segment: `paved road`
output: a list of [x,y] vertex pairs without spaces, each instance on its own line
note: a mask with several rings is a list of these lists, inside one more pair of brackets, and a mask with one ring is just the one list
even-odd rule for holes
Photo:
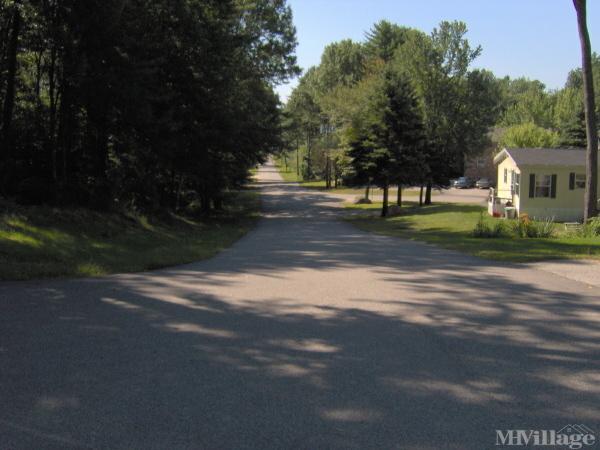
[[[461,189],[449,188],[451,189],[438,190],[434,190],[432,194],[432,199],[434,202],[449,203],[456,203],[475,204],[483,206],[486,206],[489,194],[489,190],[475,189]],[[349,194],[345,194],[335,193],[337,194],[332,194],[334,197],[343,199],[344,201],[351,202],[365,196],[363,195]],[[409,193],[405,191],[404,200],[409,201],[418,201],[418,196],[418,192],[411,191],[410,194],[416,194],[417,196],[413,195],[407,195]],[[370,197],[372,201],[382,201],[382,195],[378,194],[371,194]],[[390,198],[395,199],[395,190]]]
[[559,429],[570,422],[582,423],[600,432],[600,301],[595,288],[545,272],[492,263],[414,242],[366,234],[336,220],[336,200],[280,182],[272,166],[261,169],[265,217],[254,231],[212,260],[167,270],[94,279],[0,284],[0,449],[93,448],[129,449],[226,448],[495,449],[495,429],[526,428]]

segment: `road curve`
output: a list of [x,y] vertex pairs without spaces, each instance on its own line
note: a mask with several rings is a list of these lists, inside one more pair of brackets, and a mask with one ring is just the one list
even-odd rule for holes
[[111,276],[103,278],[0,284],[0,449],[63,448],[160,449],[324,448],[473,449],[496,448],[496,429],[557,429],[571,423],[582,423],[600,433],[600,300],[595,288],[542,271],[486,261],[420,243],[369,234],[338,220],[339,200],[283,182],[271,164],[259,170],[264,216],[255,230],[212,260],[154,272]]

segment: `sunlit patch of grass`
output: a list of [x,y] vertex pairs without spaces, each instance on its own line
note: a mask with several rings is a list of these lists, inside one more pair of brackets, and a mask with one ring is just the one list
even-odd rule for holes
[[129,272],[147,270],[191,262],[211,257],[237,240],[253,227],[259,215],[260,203],[258,192],[251,190],[245,190],[231,195],[228,199],[226,210],[211,217],[197,218],[175,215],[158,219],[144,216],[102,213],[80,209],[60,209],[45,207],[18,207],[10,204],[7,211],[0,215],[0,280],[17,280],[64,276],[96,276],[119,272]]
[[43,244],[40,241],[31,236],[18,232],[14,232],[0,231],[0,240],[4,239],[5,240],[24,245],[35,247],[39,247]]
[[76,274],[82,276],[98,276],[108,274],[106,273],[110,273],[104,268],[98,264],[92,262],[82,263],[77,266],[76,270]]
[[[368,205],[345,205],[348,209],[360,212],[346,218],[349,222],[364,230],[386,235],[427,242],[449,249],[456,250],[486,258],[499,260],[521,262],[566,258],[572,259],[583,258],[600,259],[600,237],[586,238],[569,236],[563,232],[553,238],[517,238],[513,237],[479,238],[473,236],[473,230],[484,208],[476,205],[456,204],[436,204],[429,206],[419,207],[414,204],[406,208],[401,215],[381,219],[377,214],[381,207],[381,202]],[[490,218],[489,220],[503,220]]]

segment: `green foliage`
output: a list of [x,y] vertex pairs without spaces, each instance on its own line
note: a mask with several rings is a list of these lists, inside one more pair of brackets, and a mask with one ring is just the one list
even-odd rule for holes
[[0,280],[19,280],[63,276],[98,276],[113,273],[148,270],[196,261],[211,257],[237,240],[252,228],[257,220],[260,207],[260,197],[256,191],[244,191],[237,193],[230,193],[224,196],[224,210],[209,216],[164,214],[153,216],[99,212],[81,208],[64,208],[58,209],[47,206],[26,207],[0,203]]
[[[600,112],[600,57],[597,53],[593,52],[591,56],[592,67],[594,87],[595,99],[596,106],[598,110],[597,112]],[[565,85],[565,89],[573,89],[581,93],[583,88],[583,80],[581,66],[569,72],[567,80]]]
[[395,71],[387,70],[378,83],[372,86],[372,90],[362,110],[363,114],[356,118],[354,125],[349,131],[352,138],[350,143],[351,149],[349,153],[356,176],[356,183],[361,184],[369,180],[377,186],[386,187],[391,183],[396,183],[402,180],[409,182],[411,176],[419,167],[423,158],[424,138],[423,126],[416,96],[407,78]]
[[[354,212],[347,220],[362,229],[390,236],[423,241],[450,249],[460,251],[484,258],[508,261],[522,262],[566,258],[589,258],[600,259],[600,237],[585,238],[557,233],[551,238],[517,239],[508,228],[506,235],[492,239],[481,239],[473,236],[474,227],[481,216],[482,208],[476,205],[446,204],[441,203],[430,206],[419,207],[414,204],[403,209],[403,214],[386,219],[379,219],[371,213],[359,215]],[[370,205],[347,205],[348,209],[360,211],[378,210],[381,206],[380,202]],[[497,222],[511,223],[504,220],[497,220]]]
[[482,211],[478,220],[473,229],[473,236],[479,238],[503,238],[507,237],[526,238],[551,238],[555,236],[556,232],[556,225],[552,219],[540,221],[533,221],[526,215],[522,215],[519,219],[508,221],[501,219],[492,219],[486,216],[484,212]]
[[551,238],[555,236],[556,230],[556,224],[552,218],[548,218],[541,221],[535,222],[536,231],[528,237],[545,238]]
[[410,33],[410,29],[397,25],[385,20],[381,20],[372,27],[366,34],[366,42],[365,46],[367,52],[371,57],[378,58],[386,62],[388,62],[392,60],[397,49],[403,45],[407,38],[407,34]]
[[580,228],[579,233],[582,237],[593,237],[600,236],[600,217],[594,217],[590,219]]
[[[406,184],[416,181],[419,173],[423,173],[425,140],[425,135],[417,98],[407,77],[399,72],[389,69],[383,74],[380,84],[376,84],[366,105],[361,119],[356,121],[355,128],[351,130],[353,137],[351,141],[349,154],[354,171],[353,184],[374,184],[382,188],[386,195],[390,184]],[[382,214],[387,215],[387,197],[385,197]]]
[[508,234],[508,230],[506,224],[503,220],[494,219],[492,224],[491,222],[485,218],[484,212],[481,212],[479,219],[476,224],[473,231],[473,236],[479,238],[493,238],[506,237]]
[[530,219],[526,214],[522,214],[519,218],[511,222],[511,225],[514,236],[520,238],[551,238],[555,236],[556,230],[556,225],[552,217],[541,221],[535,221]]
[[[510,127],[526,124],[534,124],[539,127],[547,130],[544,140],[547,146],[548,140],[554,141],[550,146],[573,147],[586,147],[585,121],[584,117],[581,69],[575,69],[570,72],[564,88],[556,91],[547,91],[543,83],[536,80],[530,80],[525,78],[511,79],[507,77],[498,81],[502,94],[502,101],[501,106],[503,111],[499,126]],[[596,99],[596,104],[600,106],[600,57],[596,54],[592,54],[592,61]],[[558,131],[558,140],[554,133]]]
[[[293,53],[296,43],[291,11],[284,0],[196,0],[137,2],[119,0],[43,1],[21,0],[0,8],[0,104],[10,103],[10,84],[16,85],[15,108],[1,117],[0,186],[4,194],[20,195],[20,180],[37,180],[26,185],[28,196],[43,185],[51,203],[86,205],[104,209],[125,206],[148,210],[179,209],[194,198],[200,198],[204,209],[218,208],[224,191],[242,185],[250,168],[265,159],[266,154],[281,147],[279,101],[272,86],[299,73]],[[18,47],[7,48],[5,36],[17,34]],[[11,58],[16,51],[17,69],[13,77],[9,69]],[[17,12],[22,27],[14,27]],[[37,194],[37,201],[48,200]]]
[[481,211],[480,217],[474,228],[473,233],[473,237],[483,238],[487,238],[492,237],[492,232],[491,227],[484,217],[484,213]]
[[442,22],[430,37],[422,33],[410,33],[404,45],[396,52],[395,65],[401,70],[408,74],[416,90],[422,108],[428,144],[431,151],[428,158],[430,172],[428,181],[437,184],[447,184],[450,177],[462,175],[465,156],[479,154],[488,144],[487,131],[496,122],[500,93],[495,79],[490,72],[471,70],[470,66],[482,51],[480,47],[472,48],[466,36],[466,25],[461,22]]
[[508,77],[502,80],[501,85],[503,92],[503,113],[500,122],[502,126],[508,127],[525,123],[533,123],[539,127],[550,128],[554,122],[554,99],[545,89],[545,85],[537,80],[531,80],[524,78],[518,78],[511,81]]
[[557,132],[540,127],[531,122],[512,126],[506,129],[500,141],[501,145],[505,147],[522,148],[550,148],[557,147],[560,142],[560,138]]
[[571,87],[567,87],[555,94],[554,123],[559,132],[559,145],[562,147],[578,147],[582,148],[586,147],[587,140],[585,126],[585,118],[583,106],[582,90]]
[[[496,122],[500,109],[500,86],[490,71],[471,69],[471,65],[481,52],[480,46],[472,47],[466,38],[467,28],[463,22],[442,22],[431,35],[381,20],[366,35],[365,45],[346,40],[331,44],[325,50],[319,65],[308,70],[291,96],[285,110],[296,130],[300,130],[308,151],[306,172],[325,175],[331,166],[330,151],[334,149],[354,153],[355,166],[369,167],[373,162],[361,161],[356,153],[385,154],[385,145],[379,145],[365,130],[374,127],[375,122],[383,120],[383,116],[372,113],[374,103],[381,101],[377,91],[383,73],[392,72],[402,73],[414,90],[424,129],[425,142],[420,151],[418,169],[411,172],[413,182],[446,185],[451,177],[462,175],[465,156],[481,153],[489,145],[488,130]],[[355,173],[354,182],[368,183],[369,175],[365,178]],[[417,165],[405,161],[404,166]],[[362,142],[362,150],[357,145],[358,141]]]
[[362,44],[356,43],[349,39],[332,43],[325,47],[321,58],[321,62],[317,69],[318,87],[321,95],[338,86],[352,86],[363,78],[365,71],[366,55]]

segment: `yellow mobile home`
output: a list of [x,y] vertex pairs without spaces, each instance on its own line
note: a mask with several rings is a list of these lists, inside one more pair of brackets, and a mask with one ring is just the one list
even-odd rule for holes
[[525,213],[539,219],[552,218],[558,221],[580,221],[583,217],[583,213],[586,172],[585,149],[509,148],[505,148],[493,159],[497,167],[497,189],[490,191],[489,210],[490,214],[502,215],[509,207],[517,214]]

